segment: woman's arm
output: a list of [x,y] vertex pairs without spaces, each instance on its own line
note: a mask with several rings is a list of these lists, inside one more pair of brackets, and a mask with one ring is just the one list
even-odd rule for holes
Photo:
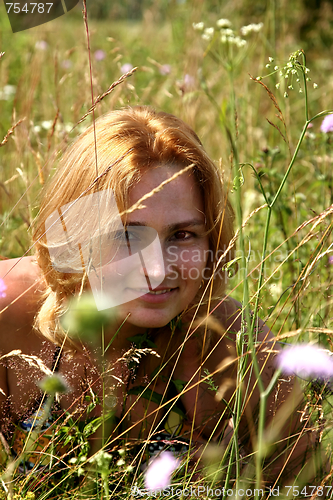
[[42,291],[44,287],[39,268],[35,262],[33,257],[24,257],[22,258],[4,260],[0,261],[0,277],[6,285],[5,296],[0,298],[0,334],[2,338],[5,333],[8,335],[12,329],[20,329],[32,324],[35,315],[38,309]]
[[34,318],[39,306],[39,300],[41,295],[42,285],[40,278],[39,269],[32,257],[25,257],[21,259],[10,259],[0,261],[0,278],[2,278],[6,286],[4,296],[0,297],[0,421],[2,429],[4,416],[8,417],[7,398],[11,395],[10,386],[8,378],[8,358],[3,356],[14,350],[20,350],[24,353],[30,354],[34,349],[37,337],[32,331],[32,326]]

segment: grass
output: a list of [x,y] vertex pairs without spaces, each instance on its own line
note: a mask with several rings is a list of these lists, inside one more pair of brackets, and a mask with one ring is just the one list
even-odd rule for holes
[[[221,165],[237,216],[237,228],[246,221],[238,240],[238,268],[230,266],[229,293],[244,304],[244,319],[251,324],[247,304],[258,313],[284,342],[317,342],[332,351],[332,264],[329,259],[332,240],[332,213],[327,210],[333,204],[332,135],[320,132],[321,117],[309,122],[315,115],[331,108],[332,85],[330,52],[332,15],[322,4],[318,19],[311,25],[311,17],[298,0],[283,3],[239,1],[196,3],[189,9],[186,3],[150,3],[144,10],[142,19],[89,19],[94,96],[102,94],[121,75],[121,66],[128,63],[138,67],[137,71],[96,107],[96,117],[113,108],[131,104],[146,104],[178,115],[195,129],[212,158]],[[30,247],[30,225],[38,210],[41,186],[52,172],[60,150],[91,122],[91,114],[83,123],[71,130],[91,106],[91,95],[86,36],[79,9],[46,25],[12,35],[2,4],[0,24],[0,50],[6,52],[0,62],[0,141],[15,123],[22,119],[1,149],[0,190],[0,256],[15,257],[34,252]],[[142,478],[134,452],[124,443],[114,442],[108,455],[99,454],[93,462],[87,460],[87,439],[95,427],[66,417],[56,427],[57,438],[76,448],[70,460],[27,479],[15,479],[12,490],[19,498],[130,498],[130,487],[142,485]],[[202,40],[202,33],[193,29],[192,22],[204,21],[206,27],[215,26],[219,18],[229,18],[238,35],[243,25],[263,22],[262,31],[248,35],[245,48],[222,44],[216,34],[209,40]],[[332,445],[332,396],[304,385],[314,424],[321,432],[321,449],[329,455]],[[223,460],[218,456],[205,474],[206,480],[220,474],[220,484],[241,485],[236,439]],[[191,476],[190,469],[185,476],[193,486],[203,482]],[[105,58],[98,62],[94,57],[95,50],[104,50]],[[243,336],[238,343],[239,353],[247,348],[247,341]],[[173,483],[184,486],[184,474],[179,474]],[[285,74],[291,61],[296,73]],[[289,55],[304,48],[292,62]],[[238,375],[240,381],[244,374],[241,362]],[[306,28],[309,35],[301,40],[300,35]],[[300,496],[295,489],[286,498]],[[323,475],[317,479],[318,486],[326,479]],[[327,498],[333,498],[332,491],[327,490]],[[241,405],[241,400],[235,398],[235,405]],[[236,467],[227,467],[235,459]],[[323,486],[332,484],[329,477]],[[303,20],[297,14],[304,10]],[[48,44],[42,49],[41,40]],[[4,488],[0,495],[7,496]]]

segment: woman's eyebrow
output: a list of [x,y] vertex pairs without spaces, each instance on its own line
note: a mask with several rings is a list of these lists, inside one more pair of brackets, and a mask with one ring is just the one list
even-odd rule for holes
[[[205,222],[203,220],[199,219],[189,219],[191,220],[182,221],[174,224],[166,225],[164,229],[168,231],[172,231],[185,228],[187,227],[200,226],[205,226]],[[125,224],[126,228],[128,226],[144,226],[149,227],[147,224],[139,221],[130,221]]]

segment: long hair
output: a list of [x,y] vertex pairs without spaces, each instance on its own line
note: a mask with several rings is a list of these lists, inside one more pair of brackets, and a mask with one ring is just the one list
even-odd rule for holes
[[[46,221],[62,207],[69,204],[84,194],[90,194],[97,191],[103,196],[112,191],[120,211],[128,209],[128,194],[131,188],[139,182],[143,174],[153,167],[163,165],[185,167],[193,164],[192,172],[201,190],[212,258],[207,262],[208,272],[205,277],[206,281],[213,276],[211,292],[213,299],[224,295],[226,284],[226,274],[221,267],[233,257],[235,250],[231,249],[216,269],[216,261],[224,252],[233,236],[234,214],[223,187],[222,174],[207,154],[195,132],[180,119],[170,114],[156,111],[146,106],[139,106],[109,112],[95,122],[95,131],[92,125],[74,141],[65,152],[55,173],[45,190],[39,215],[33,237],[35,243],[37,263],[41,269],[47,285],[44,301],[36,318],[35,326],[44,337],[58,344],[62,343],[65,335],[60,324],[59,317],[66,306],[69,298],[76,293],[78,287],[86,277],[83,272],[64,272],[53,265],[46,233]],[[86,224],[95,225],[96,215],[92,210],[85,215]],[[83,228],[77,227],[77,231]]]

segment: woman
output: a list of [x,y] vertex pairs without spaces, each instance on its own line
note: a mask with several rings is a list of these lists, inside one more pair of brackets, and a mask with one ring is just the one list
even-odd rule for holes
[[[70,390],[59,398],[58,408],[87,418],[85,398],[90,397],[89,417],[107,416],[102,431],[91,436],[92,449],[96,450],[104,442],[111,444],[121,435],[133,440],[149,440],[148,452],[162,447],[161,442],[176,438],[182,449],[190,443],[199,455],[207,441],[229,443],[237,372],[236,335],[241,329],[241,308],[239,303],[225,296],[226,276],[223,265],[233,258],[233,212],[224,191],[220,173],[208,156],[196,134],[178,118],[143,106],[109,113],[102,117],[69,147],[45,192],[34,236],[36,256],[0,263],[0,274],[7,286],[6,297],[2,299],[0,352],[4,355],[18,348],[24,354],[38,358],[50,369],[57,371],[64,376]],[[2,359],[1,372],[0,416],[3,432],[9,441],[13,432],[12,425],[27,422],[42,402],[37,382],[45,375],[30,358],[12,354]],[[244,404],[239,430],[244,449],[251,448],[259,396],[255,375],[251,367],[243,378]],[[273,338],[267,327],[258,321],[256,331],[261,351],[257,354],[263,385],[267,386],[275,370],[272,355],[265,352],[271,349]],[[102,327],[92,327],[92,334],[87,335],[88,324],[82,325],[82,314],[71,310],[71,298],[80,297],[83,302],[88,291],[94,299],[94,317],[109,317]],[[293,381],[281,381],[277,391],[273,391],[267,406],[267,422],[271,419],[292,388]],[[303,447],[299,446],[297,455],[303,454]],[[281,463],[276,461],[276,469],[281,470]],[[108,418],[111,413],[114,417],[112,424]]]

